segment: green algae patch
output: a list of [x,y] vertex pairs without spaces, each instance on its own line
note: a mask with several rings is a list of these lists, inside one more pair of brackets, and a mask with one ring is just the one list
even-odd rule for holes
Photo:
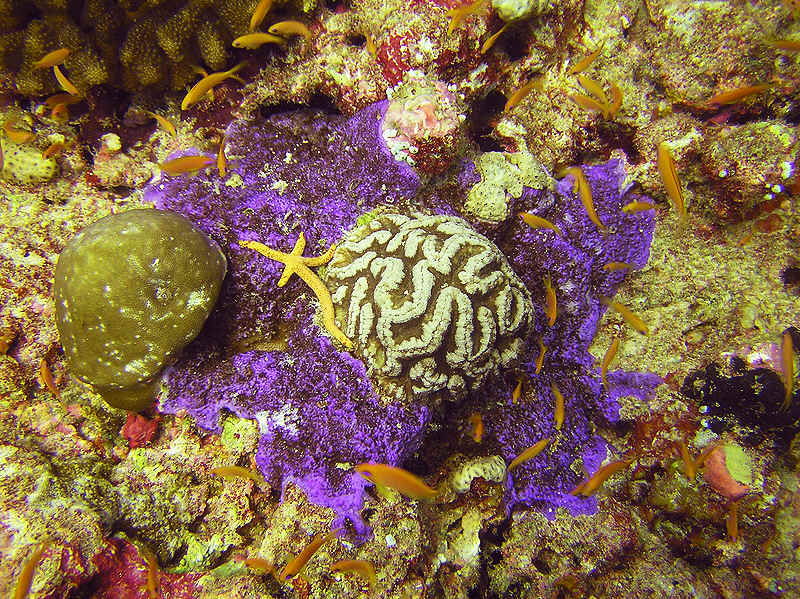
[[753,481],[752,466],[752,461],[750,457],[740,446],[728,443],[724,446],[725,460],[725,466],[732,477],[741,484],[751,486]]
[[156,391],[156,377],[200,331],[217,299],[227,268],[226,260],[217,244],[180,215],[151,209],[137,209],[103,218],[82,230],[68,242],[58,259],[55,275],[56,320],[61,340],[72,374],[95,389],[111,406],[137,411],[149,406]]

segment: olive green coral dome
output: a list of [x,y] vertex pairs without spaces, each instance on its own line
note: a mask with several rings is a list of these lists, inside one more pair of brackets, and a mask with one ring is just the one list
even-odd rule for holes
[[70,240],[59,257],[55,273],[56,322],[72,375],[93,386],[112,406],[133,410],[144,409],[152,399],[152,382],[159,373],[200,331],[216,301],[227,269],[227,262],[219,246],[179,214],[151,209],[137,209],[103,218],[85,228]]

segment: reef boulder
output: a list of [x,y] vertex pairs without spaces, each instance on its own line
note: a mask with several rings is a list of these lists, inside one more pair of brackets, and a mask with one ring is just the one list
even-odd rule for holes
[[55,274],[56,319],[61,341],[73,375],[92,386],[113,406],[131,410],[143,409],[152,399],[151,383],[164,366],[174,359],[183,347],[197,336],[216,301],[227,269],[227,262],[218,245],[183,217],[175,213],[150,209],[139,209],[105,217],[85,228],[69,241],[59,257]]

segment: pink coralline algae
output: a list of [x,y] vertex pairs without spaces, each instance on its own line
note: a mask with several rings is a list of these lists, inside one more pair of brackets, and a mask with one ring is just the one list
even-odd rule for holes
[[[229,275],[205,330],[168,372],[167,391],[159,403],[163,412],[187,411],[205,429],[219,432],[219,418],[224,410],[259,422],[261,436],[255,460],[270,485],[281,489],[290,481],[300,486],[312,501],[336,510],[338,526],[349,520],[360,538],[369,530],[360,517],[366,483],[352,468],[361,461],[405,465],[426,442],[438,444],[422,468],[437,469],[442,451],[475,451],[458,445],[459,431],[472,412],[481,412],[487,429],[480,451],[500,454],[508,460],[546,435],[558,440],[532,464],[520,466],[507,480],[507,509],[525,504],[549,512],[562,505],[577,513],[594,510],[594,499],[578,499],[568,493],[582,478],[576,459],[590,472],[606,457],[606,443],[594,434],[594,425],[617,421],[619,395],[647,396],[661,380],[650,374],[609,372],[609,391],[604,391],[587,349],[605,309],[598,297],[612,296],[627,275],[601,269],[609,261],[626,261],[639,268],[646,263],[654,224],[650,214],[624,215],[620,207],[637,197],[621,186],[625,172],[619,160],[584,169],[594,195],[597,212],[611,232],[604,236],[589,219],[566,179],[554,191],[526,189],[519,199],[510,199],[510,212],[531,211],[559,225],[565,236],[530,228],[514,217],[496,225],[481,224],[458,212],[469,188],[479,181],[471,162],[464,162],[446,181],[424,185],[410,165],[395,160],[380,134],[386,103],[375,104],[350,117],[302,111],[273,115],[258,122],[234,122],[226,133],[230,157],[238,160],[234,175],[224,182],[210,175],[167,179],[149,188],[146,198],[160,208],[181,212],[221,245],[229,260]],[[532,329],[515,370],[491,374],[481,388],[443,402],[380,398],[361,361],[333,342],[315,318],[318,302],[307,285],[294,276],[283,288],[276,285],[284,266],[237,244],[241,240],[254,240],[288,253],[302,231],[307,239],[306,256],[319,255],[379,207],[390,213],[457,214],[496,245],[531,294],[534,308]],[[544,313],[542,277],[549,274],[559,294],[559,315],[554,326],[548,327]],[[553,429],[551,383],[557,383],[567,400],[567,415],[560,434]],[[525,372],[530,379],[522,402],[512,405],[510,383]],[[539,337],[548,347],[543,370],[534,374]],[[428,434],[442,426],[454,434]]]
[[384,140],[396,158],[415,166],[422,173],[433,174],[445,171],[465,145],[463,121],[465,117],[459,111],[459,106],[455,95],[441,81],[426,81],[424,77],[410,77],[396,88],[382,123],[382,133]]

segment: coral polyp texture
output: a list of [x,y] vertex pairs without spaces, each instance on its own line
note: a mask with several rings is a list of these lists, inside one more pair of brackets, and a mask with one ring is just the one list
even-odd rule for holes
[[513,272],[499,249],[462,219],[453,216],[405,215],[388,213],[379,215],[349,233],[337,248],[326,270],[324,281],[332,290],[338,320],[343,323],[345,333],[356,342],[355,352],[366,364],[368,372],[382,395],[395,399],[412,398],[444,390],[457,397],[479,388],[489,374],[514,363],[522,353],[530,328],[533,309],[530,293]]
[[167,363],[198,334],[215,303],[226,271],[226,260],[219,247],[185,218],[171,212],[141,209],[108,216],[92,224],[73,237],[60,254],[55,273],[56,320],[61,340],[72,374],[95,388],[111,405],[131,410],[141,409],[153,400],[149,384]]
[[[164,179],[146,192],[145,199],[187,216],[226,250],[231,266],[229,280],[206,330],[168,372],[167,390],[159,406],[165,412],[187,411],[202,426],[216,431],[224,409],[259,423],[260,435],[256,461],[270,485],[281,488],[294,481],[315,502],[335,509],[340,524],[347,518],[360,536],[368,531],[360,516],[366,483],[352,468],[363,461],[402,465],[424,442],[429,428],[459,429],[469,412],[481,412],[487,425],[486,452],[510,459],[546,435],[555,440],[534,466],[521,466],[507,480],[507,508],[528,504],[549,512],[562,505],[580,513],[594,510],[594,501],[568,495],[583,476],[575,461],[592,471],[606,456],[606,445],[593,431],[596,423],[616,421],[618,395],[646,396],[660,380],[652,375],[609,374],[609,392],[604,391],[587,349],[605,309],[599,296],[612,296],[627,275],[601,269],[609,261],[627,261],[640,268],[646,261],[654,223],[651,215],[621,213],[622,204],[636,197],[623,186],[626,171],[619,160],[585,170],[599,216],[611,233],[600,232],[572,191],[572,179],[563,180],[556,190],[524,188],[518,198],[509,198],[509,212],[533,211],[557,223],[565,235],[530,228],[514,218],[492,228],[452,214],[479,179],[471,162],[463,164],[455,186],[424,185],[406,163],[396,161],[381,139],[384,102],[348,117],[301,111],[278,114],[256,122],[235,122],[226,133],[230,156],[239,158],[235,171],[224,184],[207,177]],[[352,352],[338,349],[320,322],[317,298],[297,277],[277,288],[283,265],[240,246],[240,241],[253,239],[287,253],[302,226],[311,256],[323,252],[331,242],[343,239],[322,276],[335,300],[336,322],[357,344]],[[558,291],[559,317],[551,328],[544,313],[543,277],[547,274]],[[461,393],[443,414],[419,392],[447,388],[448,384]],[[551,383],[557,383],[568,400],[563,429],[554,429]],[[513,403],[509,383],[525,372],[531,378],[523,401]],[[395,384],[406,380],[412,391],[401,399],[381,393],[390,373]],[[548,346],[544,370],[536,373],[537,337]]]
[[28,95],[59,91],[59,87],[50,69],[35,69],[33,63],[52,50],[63,47],[72,50],[64,65],[70,78],[83,94],[92,86],[107,83],[135,92],[147,87],[181,89],[195,77],[192,65],[202,63],[215,70],[222,69],[230,58],[229,50],[232,39],[246,31],[256,0],[178,0],[124,1],[90,0],[76,7],[59,0],[11,0],[0,4],[0,75],[5,71],[14,75],[15,91]]

